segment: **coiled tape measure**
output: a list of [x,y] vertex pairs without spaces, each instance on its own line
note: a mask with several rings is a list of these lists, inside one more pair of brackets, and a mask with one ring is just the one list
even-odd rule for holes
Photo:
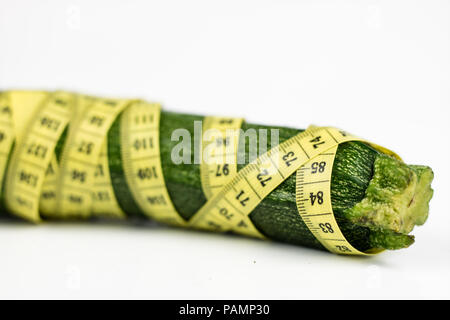
[[[150,218],[169,224],[221,232],[230,231],[259,238],[265,238],[253,224],[249,216],[255,207],[272,191],[296,171],[296,201],[299,214],[308,228],[327,250],[338,254],[369,255],[379,251],[362,252],[353,247],[344,237],[334,217],[330,192],[332,168],[338,145],[350,141],[362,141],[385,153],[400,159],[395,153],[332,127],[312,127],[280,144],[257,158],[238,172],[237,167],[238,133],[244,119],[205,117],[203,124],[202,161],[200,167],[202,187],[205,195],[208,200],[189,221],[185,221],[177,212],[171,200],[164,181],[160,157],[159,139],[160,105],[139,100],[104,99],[65,92],[12,91],[0,93],[0,179],[5,182],[0,184],[7,209],[13,214],[33,222],[40,222],[40,215],[56,218],[85,218],[97,215],[125,218],[126,214],[120,207],[115,196],[109,172],[107,134],[116,118],[121,114],[120,127],[121,158],[126,181],[133,197],[142,212]],[[56,157],[55,149],[59,141],[64,136],[65,140],[60,159]]]

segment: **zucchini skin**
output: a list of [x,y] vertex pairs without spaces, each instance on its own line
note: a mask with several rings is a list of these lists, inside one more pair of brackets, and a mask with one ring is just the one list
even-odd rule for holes
[[[361,142],[350,142],[339,145],[333,167],[331,185],[331,197],[333,210],[337,221],[344,235],[351,244],[358,249],[364,251],[370,249],[370,229],[357,226],[345,219],[344,210],[352,207],[364,198],[366,189],[372,177],[372,166],[378,152]],[[306,226],[299,214],[296,204],[296,174],[294,173],[274,190],[255,208],[250,217],[257,228],[270,239],[283,242],[326,250]],[[279,128],[280,143],[303,131],[289,128]],[[248,124],[244,124],[242,129],[257,128],[270,129],[271,127]],[[246,152],[248,153],[248,143]]]
[[[347,221],[342,211],[351,207],[363,199],[368,184],[372,176],[372,166],[378,152],[363,143],[355,142],[349,142],[339,146],[334,166],[331,187],[332,204],[335,215],[343,233],[353,246],[360,250],[366,250],[370,248],[370,232],[368,228],[357,226]],[[194,121],[202,121],[204,117],[162,111],[160,123],[160,146],[162,167],[167,189],[174,205],[179,214],[186,220],[193,216],[206,202],[206,198],[202,190],[200,175],[200,165],[194,163],[194,144],[199,142],[193,141],[191,147],[191,164],[173,164],[171,158],[172,148],[180,142],[171,140],[172,131],[180,128],[187,129],[194,138]],[[309,230],[298,213],[295,200],[295,189],[296,181],[295,174],[288,178],[274,190],[255,208],[250,217],[255,226],[266,236],[273,240],[325,250],[325,249]],[[108,133],[108,148],[110,172],[114,190],[119,204],[126,213],[135,216],[142,216],[127,186],[123,171],[120,149],[120,115]],[[281,143],[304,130],[264,126],[244,123],[242,127],[244,132],[249,129],[255,129],[259,142],[259,129],[279,129],[279,143]],[[246,162],[249,163],[250,144],[245,142],[242,135],[239,140],[238,156],[245,156]],[[268,142],[268,149],[275,147]],[[240,164],[238,170],[242,168],[246,164]]]
[[[347,240],[356,248],[362,251],[374,248],[394,250],[407,247],[414,242],[414,236],[409,234],[415,226],[423,225],[428,218],[430,201],[433,195],[432,182],[434,174],[431,168],[423,165],[409,165],[399,160],[390,153],[384,154],[361,142],[348,142],[339,145],[333,167],[331,181],[331,202],[336,219]],[[193,160],[200,157],[193,152],[201,152],[201,141],[195,141],[196,136],[194,130],[196,120],[201,123],[203,116],[182,114],[162,111],[160,123],[160,152],[162,169],[168,192],[176,209],[182,218],[189,220],[207,201],[203,192],[200,175],[200,166]],[[260,203],[249,216],[258,230],[271,239],[288,243],[326,250],[305,225],[298,212],[295,198],[296,188],[296,178],[294,174],[284,181],[264,199]],[[107,137],[109,166],[113,189],[119,205],[127,215],[142,218],[147,218],[134,199],[124,174],[121,147],[121,115],[119,115],[108,132]],[[194,139],[191,143],[190,157],[192,163],[175,165],[172,161],[172,150],[180,141],[171,141],[172,132],[179,128],[187,130]],[[244,133],[252,129],[258,143],[264,143],[267,136],[260,131],[277,129],[280,143],[305,130],[249,124],[244,122],[242,128]],[[259,145],[253,146],[245,141],[245,136],[242,132],[239,141],[238,160],[246,159],[245,163],[237,165],[239,170],[252,161],[248,155],[259,154]],[[58,163],[66,141],[69,124],[62,134],[56,146],[55,151]],[[0,216],[7,213],[3,191],[0,196]],[[266,141],[263,153],[276,146]],[[14,144],[9,152],[6,167],[8,171]],[[2,191],[8,187],[4,178]],[[58,219],[55,217],[44,217],[44,219]]]
[[122,112],[116,119],[109,130],[107,138],[108,148],[108,161],[111,181],[118,204],[121,208],[128,216],[141,217],[145,217],[145,216],[134,199],[130,189],[128,187],[122,163],[120,136],[120,121],[122,114]]

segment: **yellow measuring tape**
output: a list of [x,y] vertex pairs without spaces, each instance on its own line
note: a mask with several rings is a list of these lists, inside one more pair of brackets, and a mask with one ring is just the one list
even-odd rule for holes
[[38,104],[33,113],[26,126],[26,130],[23,134],[19,136],[21,140],[17,140],[15,148],[12,154],[10,164],[7,172],[6,179],[5,202],[8,210],[18,216],[34,221],[40,221],[39,208],[40,191],[48,168],[54,154],[54,150],[59,138],[69,121],[74,103],[74,95],[62,92],[48,93],[42,98],[38,100]]
[[158,221],[174,225],[185,225],[184,221],[175,210],[167,190],[163,176],[160,157],[159,138],[159,128],[161,107],[157,104],[151,104],[144,102],[138,102],[129,107],[123,114],[121,120],[121,153],[126,180],[133,196],[138,205],[145,215]]
[[[112,124],[116,118],[125,108],[129,106],[132,102],[128,100],[121,100],[99,99],[95,98],[89,100],[83,105],[79,107],[79,113],[75,118],[74,124],[70,129],[61,158],[59,178],[57,184],[56,210],[58,214],[64,217],[81,217],[79,216],[90,217],[93,201],[93,189],[95,173],[99,163],[101,151],[106,139],[107,134]],[[80,101],[86,101],[86,98]]]
[[[0,94],[0,182],[3,182],[4,176],[5,174],[11,148],[14,142],[12,112],[12,110],[10,106],[9,95],[5,93]],[[0,193],[4,192],[3,191],[3,183],[0,183]]]
[[[213,173],[209,165],[201,165],[202,182],[206,180],[203,175],[208,177],[206,187],[213,185],[221,185],[220,191],[214,193],[210,199],[195,215],[190,224],[198,228],[211,229],[218,231],[225,231],[232,230],[236,232],[255,237],[264,238],[262,234],[254,227],[248,217],[255,207],[272,191],[288,177],[295,172],[297,177],[296,190],[296,200],[299,213],[306,225],[325,248],[332,252],[340,254],[363,255],[373,254],[380,251],[362,252],[353,247],[344,237],[334,217],[331,201],[331,177],[333,164],[338,145],[350,141],[365,141],[341,130],[329,128],[310,127],[308,130],[284,142],[258,158],[232,177],[226,185],[222,184],[223,177]],[[396,154],[375,144],[370,144],[376,148],[398,158]],[[211,153],[223,154],[223,148],[219,143],[216,151]],[[237,128],[230,122],[229,133]],[[220,173],[220,164],[215,171]],[[221,133],[226,132],[225,128],[221,128]],[[236,150],[238,146],[232,146],[232,150]],[[207,118],[204,123],[209,123]],[[206,130],[211,127],[206,125]]]
[[15,138],[13,134],[14,130],[13,127],[12,110],[10,106],[10,101],[9,94],[5,93],[1,94],[0,92],[0,194],[4,193],[3,192],[3,182],[9,158],[9,155]]
[[237,172],[237,159],[239,132],[243,121],[244,120],[240,118],[205,117],[203,121],[202,158],[200,169],[202,187],[206,198],[209,199],[221,189]]
[[112,185],[108,159],[108,146],[105,140],[102,148],[96,170],[94,174],[93,197],[92,209],[91,214],[94,216],[117,218],[126,218],[126,215],[118,204]]
[[255,207],[272,191],[288,177],[312,159],[343,142],[357,140],[354,136],[341,134],[337,129],[329,128],[312,128],[291,138],[259,157],[240,171],[216,194],[196,213],[191,222],[195,226],[208,229],[210,220],[221,221],[219,225],[226,226],[239,233],[256,237],[264,237],[252,224],[247,223],[248,217]]
[[[254,208],[272,191],[296,171],[296,199],[298,211],[306,225],[322,245],[331,252],[342,254],[366,255],[377,252],[360,252],[347,241],[338,226],[332,210],[330,189],[332,169],[338,145],[350,141],[366,141],[334,128],[312,127],[280,144],[250,163],[238,172],[237,161],[239,134],[243,119],[206,117],[203,124],[202,159],[200,170],[203,191],[208,201],[189,221],[185,221],[177,212],[167,191],[161,165],[159,139],[160,105],[136,100],[104,99],[79,95],[60,91],[51,93],[39,92],[12,91],[0,94],[0,179],[6,179],[4,194],[6,207],[11,213],[37,223],[41,216],[57,218],[84,218],[92,216],[110,216],[123,219],[127,215],[119,206],[113,188],[109,171],[107,134],[116,118],[120,115],[120,149],[124,175],[130,191],[137,205],[147,217],[169,224],[223,232],[229,231],[260,238],[266,238],[253,224],[249,217]],[[55,149],[64,132],[66,136],[60,159],[56,157]],[[382,147],[372,144],[375,148],[398,158],[396,154]]]

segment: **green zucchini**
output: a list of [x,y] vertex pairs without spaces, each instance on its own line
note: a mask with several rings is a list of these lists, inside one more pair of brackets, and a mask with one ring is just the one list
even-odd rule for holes
[[[428,217],[428,205],[433,193],[431,186],[433,171],[427,166],[408,165],[379,152],[363,142],[348,142],[339,145],[332,171],[331,188],[331,200],[336,219],[345,236],[353,246],[362,251],[374,248],[387,249],[398,249],[407,247],[414,242],[414,237],[409,234],[415,225],[422,225]],[[167,189],[174,205],[180,215],[187,221],[205,204],[206,200],[202,190],[199,165],[194,163],[195,150],[201,150],[192,145],[191,164],[173,164],[171,157],[173,147],[179,142],[171,140],[172,131],[181,128],[187,129],[194,138],[194,122],[203,120],[202,116],[188,115],[162,111],[160,123],[160,146],[162,167]],[[298,212],[295,200],[295,189],[296,181],[294,173],[268,195],[251,213],[250,218],[258,230],[270,239],[287,243],[320,249],[324,248],[303,222]],[[120,115],[112,125],[107,137],[109,166],[114,191],[119,204],[128,215],[145,218],[129,189],[124,174],[121,156],[120,133]],[[252,128],[257,136],[258,141],[269,149],[276,146],[259,135],[261,129],[278,129],[280,143],[303,131],[299,129],[256,125],[243,122],[242,128],[244,132]],[[239,139],[238,157],[247,161],[237,166],[239,170],[252,160],[249,154],[259,154],[258,145],[255,150],[250,150],[251,145],[242,135]],[[55,151],[58,159],[65,143],[67,132],[67,128],[59,140]]]
[[[433,172],[429,167],[407,165],[380,152],[362,142],[347,142],[339,146],[332,172],[331,191],[332,204],[336,219],[345,236],[353,246],[362,251],[373,248],[388,249],[398,249],[407,247],[414,242],[414,237],[409,234],[414,226],[423,224],[428,216],[428,204],[432,196],[431,182],[433,178]],[[171,159],[172,148],[179,142],[171,140],[172,131],[181,128],[187,129],[194,138],[194,122],[204,120],[201,116],[162,112],[160,123],[160,143],[162,167],[167,188],[176,209],[185,220],[189,220],[207,200],[202,190],[200,175],[200,166],[196,164],[174,164]],[[288,178],[266,197],[250,215],[251,220],[261,233],[273,240],[320,249],[325,249],[309,230],[302,220],[297,210],[295,199],[295,174]],[[108,148],[110,172],[115,193],[120,206],[129,215],[143,217],[143,214],[134,200],[124,177],[120,148],[120,115],[108,132]],[[279,129],[279,143],[283,142],[301,131],[297,129],[265,126],[243,123],[242,130],[253,129],[259,135],[259,129]],[[247,164],[250,160],[249,155],[259,150],[249,150],[250,144],[241,136],[239,140],[238,157],[245,157]],[[190,157],[194,159],[194,144]],[[268,148],[275,147],[267,141]],[[246,164],[240,164],[239,170]]]

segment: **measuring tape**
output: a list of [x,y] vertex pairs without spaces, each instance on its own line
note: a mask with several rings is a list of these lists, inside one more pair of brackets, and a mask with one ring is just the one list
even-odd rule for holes
[[[116,119],[120,120],[120,154],[126,184],[134,201],[144,216],[173,225],[224,232],[228,231],[264,239],[264,235],[251,223],[250,214],[266,196],[296,171],[296,201],[299,214],[306,225],[319,242],[329,251],[340,254],[369,255],[379,251],[360,252],[345,239],[334,217],[331,201],[331,177],[334,159],[339,144],[351,141],[362,141],[383,152],[400,159],[395,153],[334,128],[326,127],[311,127],[278,145],[257,158],[238,172],[237,159],[240,129],[244,119],[209,117],[204,118],[200,170],[202,186],[207,202],[189,221],[185,221],[176,211],[166,187],[161,164],[159,140],[161,105],[137,100],[104,99],[79,95],[61,91],[51,93],[14,91],[0,94],[0,179],[5,180],[3,192],[7,209],[12,213],[31,221],[38,222],[41,216],[56,218],[85,218],[93,216],[108,216],[125,219],[127,213],[119,203],[112,185],[109,167],[107,133]],[[64,141],[60,159],[56,158],[55,148]],[[26,115],[17,112],[25,108],[30,110]]]
[[[210,199],[222,189],[237,173],[237,157],[240,129],[244,119],[238,118],[206,117],[203,119],[200,175],[203,192],[206,198]],[[206,229],[214,231],[227,231],[231,228],[224,229],[227,225],[218,219],[211,215],[203,226]],[[192,223],[192,226],[200,228],[202,224],[198,223]],[[248,217],[245,219],[247,224],[252,224]],[[224,215],[229,212],[223,212]]]
[[209,199],[221,189],[237,172],[237,158],[239,134],[243,119],[216,117],[205,117],[203,121],[202,153],[201,157],[202,161],[200,166],[201,184],[206,198]]
[[112,184],[108,159],[108,146],[107,141],[104,141],[102,149],[100,153],[99,160],[94,175],[94,183],[93,200],[91,214],[95,216],[107,217],[123,219],[126,218],[126,214],[120,207],[115,196]]
[[79,101],[84,104],[79,107],[79,114],[75,118],[73,126],[69,128],[69,132],[61,158],[59,178],[57,182],[56,212],[63,217],[89,217],[91,214],[91,210],[93,202],[92,189],[94,182],[95,173],[103,146],[106,142],[106,136],[112,124],[118,115],[133,102],[129,100],[121,100],[101,99],[95,98],[93,99],[80,99]]
[[0,93],[0,194],[3,194],[3,182],[7,166],[9,159],[10,152],[14,142],[12,111],[10,104],[9,93]]
[[[336,129],[330,128],[311,128],[287,140],[256,159],[241,170],[213,197],[196,213],[191,222],[193,226],[207,229],[211,218],[223,222],[219,225],[231,226],[232,231],[254,237],[265,238],[252,224],[247,223],[248,217],[253,210],[264,198],[287,178],[310,160],[338,144],[357,139],[348,135],[344,135]],[[219,227],[218,231],[222,231]]]
[[[249,215],[261,201],[290,175],[297,171],[296,200],[299,213],[306,225],[324,247],[332,252],[340,254],[365,255],[376,253],[379,251],[362,252],[353,247],[345,238],[339,228],[333,214],[331,202],[331,176],[333,164],[338,145],[345,142],[363,140],[335,128],[328,128],[310,127],[309,129],[289,139],[258,158],[240,171],[198,211],[190,222],[192,226],[203,229],[213,229],[217,231],[226,231],[230,229],[238,233],[260,238],[265,238],[248,220]],[[387,150],[371,143],[377,149]],[[388,152],[397,157],[394,153]]]
[[151,104],[141,101],[130,106],[121,116],[121,153],[124,172],[128,186],[134,198],[140,209],[145,215],[158,221],[174,225],[185,225],[186,223],[177,212],[174,207],[169,195],[164,181],[160,157],[159,138],[159,128],[161,107],[157,104]]
[[59,166],[58,161],[55,155],[52,159],[47,169],[43,184],[41,188],[41,195],[39,203],[39,209],[41,216],[48,218],[57,218],[58,216],[56,210],[56,189],[57,181],[59,174]]
[[337,149],[336,145],[326,152],[321,154],[309,161],[297,171],[296,178],[296,200],[298,211],[306,225],[320,243],[329,251],[342,254],[366,255],[379,252],[378,251],[362,252],[353,247],[346,239],[342,233],[335,219],[332,208],[331,197],[331,177],[333,164]]
[[26,125],[27,131],[22,135],[20,143],[16,144],[15,148],[12,154],[10,164],[7,171],[6,179],[5,202],[8,210],[18,216],[37,222],[40,220],[39,207],[40,192],[50,162],[54,154],[54,150],[61,134],[69,122],[74,102],[74,95],[63,92],[57,92],[55,93],[48,93],[44,99],[39,104]]

